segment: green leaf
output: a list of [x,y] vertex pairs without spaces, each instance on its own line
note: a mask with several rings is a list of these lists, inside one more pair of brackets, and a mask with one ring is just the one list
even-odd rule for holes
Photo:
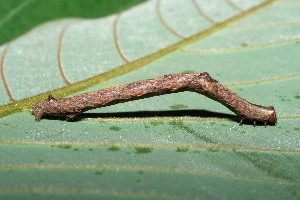
[[11,40],[20,35],[26,32],[34,27],[47,21],[63,18],[69,17],[90,18],[94,18],[103,17],[129,7],[136,4],[145,1],[143,0],[129,0],[125,1],[117,0],[87,0],[83,1],[79,0],[45,0],[41,1],[37,0],[0,0],[0,45]]
[[[109,199],[247,199],[300,199],[300,124],[300,93],[298,84],[300,79],[299,39],[300,3],[291,0],[273,1],[171,1],[162,0],[145,2],[119,14],[92,20],[66,19],[43,24],[20,38],[0,47],[1,64],[0,119],[1,178],[0,183],[1,197],[30,198],[94,198],[101,197]],[[57,97],[65,97],[140,80],[173,73],[204,71],[252,103],[275,107],[278,118],[277,126],[253,126],[249,124],[239,126],[233,113],[220,104],[194,92],[184,92],[164,95],[123,103],[88,111],[79,122],[46,119],[36,122],[27,107],[45,98],[50,93]]]

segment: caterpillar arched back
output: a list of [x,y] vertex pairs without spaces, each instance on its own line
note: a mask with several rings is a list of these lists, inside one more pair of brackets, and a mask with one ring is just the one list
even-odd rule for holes
[[212,78],[205,72],[203,73],[195,73],[173,74],[167,75],[152,79],[143,80],[124,85],[114,87],[86,93],[80,94],[70,98],[66,98],[56,99],[51,95],[46,99],[32,106],[32,110],[36,120],[40,120],[44,116],[65,116],[67,120],[73,120],[81,113],[88,110],[120,102],[128,101],[148,96],[153,96],[182,91],[193,91],[204,95],[222,104],[235,113],[236,113],[240,120],[240,124],[242,124],[244,120],[252,120],[255,126],[257,122],[263,122],[266,127],[267,124],[275,125],[277,121],[276,113],[273,106],[269,106],[267,107],[253,104],[247,101]]

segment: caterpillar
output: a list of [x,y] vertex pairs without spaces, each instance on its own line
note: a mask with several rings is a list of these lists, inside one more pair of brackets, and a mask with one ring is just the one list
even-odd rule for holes
[[47,116],[63,116],[68,121],[76,119],[79,114],[88,110],[109,105],[147,97],[154,96],[183,91],[191,91],[199,93],[224,105],[238,116],[241,125],[246,119],[252,121],[254,126],[255,126],[257,122],[261,122],[266,126],[267,124],[274,125],[277,123],[277,119],[275,110],[273,106],[266,107],[250,103],[234,92],[230,90],[213,78],[206,72],[202,73],[186,73],[166,75],[152,79],[143,80],[119,86],[81,94],[68,98],[55,99],[50,93],[48,98],[32,106],[32,111],[35,116],[35,120],[41,120],[42,117]]

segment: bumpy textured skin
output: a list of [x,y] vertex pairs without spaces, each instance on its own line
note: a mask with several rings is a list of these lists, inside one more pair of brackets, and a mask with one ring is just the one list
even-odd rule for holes
[[124,85],[82,94],[69,98],[54,99],[50,94],[48,98],[31,107],[36,120],[40,120],[44,116],[64,116],[67,120],[71,120],[75,118],[84,111],[121,102],[123,102],[150,96],[154,96],[169,93],[184,91],[193,91],[204,95],[222,104],[238,115],[241,124],[245,120],[250,120],[254,122],[254,126],[258,122],[262,122],[266,125],[267,123],[275,125],[277,121],[275,109],[271,106],[267,107],[253,104],[247,101],[212,78],[207,72],[202,73],[196,73],[174,74],[167,75],[153,79],[144,80]]

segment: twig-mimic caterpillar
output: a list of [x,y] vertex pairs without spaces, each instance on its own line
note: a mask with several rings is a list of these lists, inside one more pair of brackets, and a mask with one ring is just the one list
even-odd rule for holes
[[56,99],[50,95],[48,98],[32,106],[32,110],[36,120],[40,120],[44,116],[62,116],[66,117],[66,120],[73,120],[81,113],[88,110],[104,106],[150,96],[155,96],[170,93],[184,91],[193,91],[204,95],[224,105],[236,114],[240,120],[240,124],[242,124],[244,120],[251,120],[256,126],[256,122],[263,122],[265,126],[269,123],[270,124],[275,125],[277,121],[276,113],[273,106],[266,107],[250,103],[212,78],[205,72],[203,73],[195,73],[173,74],[167,75],[152,79],[143,80],[124,85],[114,87],[86,93],[80,94],[70,98],[66,98]]

